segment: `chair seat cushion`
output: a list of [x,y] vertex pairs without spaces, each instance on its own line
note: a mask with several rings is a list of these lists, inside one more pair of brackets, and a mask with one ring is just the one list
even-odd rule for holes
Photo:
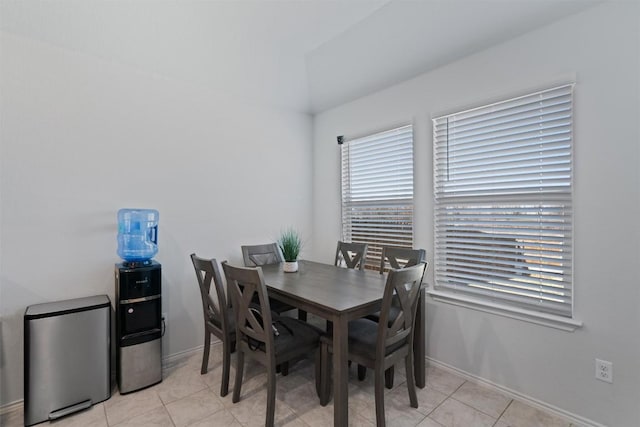
[[[388,322],[389,325],[393,324],[393,323],[396,319],[401,311],[400,308],[392,305],[390,308]],[[381,314],[378,310],[378,312],[366,316],[365,318],[371,320],[375,322],[379,322],[379,321]]]
[[[317,345],[322,334],[322,331],[314,326],[300,320],[287,317],[277,316],[273,318],[272,322],[278,331],[278,335],[274,335],[274,343],[276,356],[285,353],[289,353],[298,349],[303,349]],[[265,344],[260,341],[256,350],[265,351]]]
[[322,331],[314,326],[294,318],[282,317],[277,317],[273,324],[278,329],[279,335],[274,337],[276,355],[285,352],[293,350],[297,347],[307,347],[317,345],[322,334]]
[[280,314],[295,309],[295,307],[280,301],[273,298],[269,298],[269,302],[271,311]]
[[[349,352],[352,353],[357,354],[369,359],[375,359],[377,339],[378,329],[378,323],[368,319],[363,319],[350,320],[348,328]],[[402,341],[391,346],[387,347],[385,354],[389,354],[404,345],[405,343]]]
[[[295,309],[295,307],[285,303],[273,298],[269,298],[269,303],[271,312],[279,315],[285,312]],[[252,303],[259,306],[259,299],[257,294],[252,298]]]

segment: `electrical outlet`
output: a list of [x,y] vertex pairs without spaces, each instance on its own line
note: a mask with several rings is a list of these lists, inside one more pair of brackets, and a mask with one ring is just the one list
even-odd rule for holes
[[605,382],[612,383],[613,381],[613,369],[612,362],[598,359],[595,359],[595,378]]

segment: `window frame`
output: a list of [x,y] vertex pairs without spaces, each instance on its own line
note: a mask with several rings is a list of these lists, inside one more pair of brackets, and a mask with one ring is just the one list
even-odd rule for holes
[[[382,246],[413,247],[415,239],[415,188],[414,127],[413,122],[395,126],[351,138],[338,137],[338,143],[341,147],[340,152],[341,239],[346,242],[367,243],[368,247],[365,269],[379,270]],[[367,190],[374,191],[365,187],[367,183],[363,177],[359,183],[354,184],[354,174],[352,159],[368,154],[370,164],[390,147],[396,146],[400,152],[400,168],[397,163],[392,163],[394,167],[374,166],[378,171],[385,173],[376,176],[377,180],[381,178],[384,180],[375,184],[380,188],[380,194],[367,196]],[[389,216],[391,221],[397,221],[386,229],[379,218],[376,222],[374,210],[383,209],[387,212],[381,216]],[[375,227],[381,228],[377,231],[387,235],[376,239],[370,239]],[[359,216],[366,219],[355,227],[353,218]],[[393,174],[386,171],[397,168],[396,182],[393,178]],[[359,167],[369,167],[361,163]],[[358,188],[354,193],[354,185]],[[382,165],[387,160],[383,158]],[[391,188],[395,185],[396,189]]]
[[[438,281],[443,275],[440,255],[442,251],[450,251],[449,245],[446,249],[438,249],[439,242],[443,239],[441,235],[450,231],[438,232],[438,226],[443,221],[437,210],[444,205],[438,201],[438,196],[442,197],[443,189],[437,187],[443,179],[437,166],[438,158],[437,149],[441,149],[443,139],[448,144],[449,139],[448,130],[445,139],[437,135],[438,124],[445,118],[492,111],[496,106],[505,105],[523,99],[559,89],[569,88],[570,114],[570,164],[569,193],[571,235],[569,241],[569,250],[573,251],[573,207],[572,209],[574,187],[573,176],[574,148],[573,113],[575,109],[573,100],[575,83],[572,82],[526,93],[515,97],[504,97],[500,102],[484,103],[480,106],[448,114],[432,116],[433,135],[434,221],[434,283],[428,294],[437,301],[444,302],[482,311],[519,319],[568,331],[572,331],[582,326],[582,322],[575,319],[574,309],[575,305],[575,297],[573,281],[573,254],[570,255],[570,264],[568,268],[570,281],[570,313],[564,312],[560,314],[547,311],[540,311],[521,302],[512,304],[503,295],[493,299],[490,291],[479,291],[477,296],[467,292],[463,285],[457,293],[452,287],[441,286]],[[522,194],[515,194],[514,203],[524,204],[524,201],[531,202],[532,194],[544,200],[543,192],[528,192],[524,189]],[[478,196],[473,192],[469,191],[467,201],[477,197],[476,203],[493,204],[492,210],[500,206],[501,201],[490,202],[491,195]],[[473,184],[473,180],[491,177],[484,169],[478,177],[468,180]],[[447,144],[444,150],[448,159],[450,155],[450,148]],[[449,165],[447,161],[445,180],[449,178]],[[513,141],[508,139],[505,144],[513,149]],[[444,275],[450,274],[450,267]],[[454,274],[457,267],[453,267]]]

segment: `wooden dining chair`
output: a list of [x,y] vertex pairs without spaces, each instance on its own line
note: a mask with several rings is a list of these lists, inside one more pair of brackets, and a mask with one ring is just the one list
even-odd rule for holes
[[[416,249],[405,247],[382,246],[382,250],[379,273],[382,274],[391,268],[396,269],[400,269],[416,265],[426,261],[426,251],[423,249]],[[385,383],[387,388],[392,389],[394,380],[394,369],[392,365],[385,373]],[[397,300],[394,296],[390,310],[389,319],[392,323],[398,315]],[[366,368],[358,365],[358,377],[361,382],[366,378]],[[380,311],[367,316],[365,318],[378,322],[380,318]]]
[[[280,249],[277,243],[267,243],[269,244],[249,245],[245,245],[241,246],[243,257],[245,267],[253,267],[284,262],[284,258]],[[279,315],[285,312],[295,309],[293,306],[274,299],[270,299],[271,310]],[[299,317],[305,317],[299,313]]]
[[[229,298],[225,294],[224,287],[216,259],[205,259],[192,254],[190,256],[194,267],[198,282],[202,302],[205,334],[203,358],[201,369],[201,374],[207,374],[211,335],[212,334],[219,338],[223,345],[223,370],[220,394],[223,398],[228,392],[230,365],[230,354],[235,351],[236,341],[235,321]],[[211,292],[212,283],[216,293]]]
[[266,367],[268,380],[267,385],[267,411],[265,425],[269,427],[274,425],[276,382],[276,366],[304,356],[309,353],[317,350],[321,331],[313,326],[297,319],[286,317],[272,317],[265,283],[261,268],[234,267],[224,262],[223,267],[229,292],[232,298],[236,316],[237,346],[236,352],[237,356],[236,374],[232,399],[233,403],[238,402],[240,398],[245,357],[255,360]]
[[390,268],[397,269],[413,266],[425,261],[426,257],[426,251],[423,249],[416,249],[404,247],[383,246],[380,262],[380,274],[383,274],[387,269],[387,262]]
[[280,249],[277,243],[267,243],[269,244],[249,245],[245,245],[241,246],[243,257],[245,267],[253,267],[284,262],[284,258]]
[[[383,274],[387,269],[386,265],[387,261],[391,269],[400,269],[416,265],[420,263],[426,262],[426,251],[423,249],[415,249],[403,247],[397,247],[383,246],[380,267],[380,274]],[[389,317],[390,321],[393,321],[397,315],[397,299],[393,300]],[[378,321],[380,317],[380,312],[372,314],[365,317],[375,321]]]
[[[384,374],[387,369],[404,359],[405,363],[408,389],[411,407],[417,408],[418,404],[415,383],[413,358],[414,324],[423,276],[427,265],[423,263],[402,269],[393,269],[389,271],[384,291],[380,321],[376,322],[364,318],[348,322],[348,359],[374,370],[374,381],[376,413],[376,423],[378,427],[385,427],[384,396]],[[326,335],[321,338],[320,363],[320,400],[323,407],[329,402],[329,384],[331,365],[329,356],[332,351],[332,338]],[[394,295],[396,295],[399,303],[399,313],[393,322],[389,322],[390,311]]]
[[368,244],[364,243],[350,243],[338,241],[334,264],[337,266],[341,266],[344,264],[347,268],[363,270],[365,267]]

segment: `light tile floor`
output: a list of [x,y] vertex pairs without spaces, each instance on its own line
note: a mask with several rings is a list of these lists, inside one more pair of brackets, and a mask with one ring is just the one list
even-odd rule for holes
[[[247,426],[263,426],[266,409],[266,375],[264,369],[253,363],[247,362],[240,403],[232,404],[230,392],[224,399],[219,396],[221,373],[221,345],[213,345],[211,352],[208,374],[200,375],[201,354],[193,354],[165,367],[163,382],[150,388],[122,396],[115,390],[110,399],[84,411],[54,422],[39,424],[60,427],[149,426],[188,427],[222,426],[226,427]],[[538,427],[571,426],[570,422],[543,412],[493,390],[477,385],[447,371],[433,367],[428,367],[426,388],[418,390],[419,408],[410,408],[403,369],[397,369],[394,388],[386,391],[385,409],[388,426],[449,427],[480,427],[485,426],[508,427]],[[321,408],[315,392],[313,362],[304,360],[291,367],[289,376],[277,376],[276,425],[291,427],[316,427],[331,426],[333,422],[333,403]],[[357,380],[355,366],[352,366],[349,393],[350,426],[375,426],[374,390],[371,372],[362,383]],[[23,414],[21,410],[1,416],[0,426],[11,427],[23,425]],[[231,373],[231,390],[235,372],[232,366]]]

